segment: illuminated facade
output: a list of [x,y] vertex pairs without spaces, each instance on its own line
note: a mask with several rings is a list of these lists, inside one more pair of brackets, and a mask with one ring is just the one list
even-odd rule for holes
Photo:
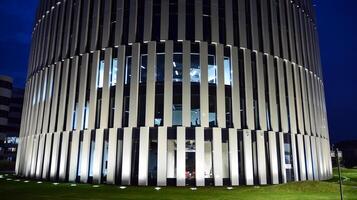
[[290,181],[327,179],[332,176],[325,102],[317,33],[313,8],[311,1],[268,0],[78,0],[40,1],[33,33],[20,142],[20,148],[16,170],[20,175],[42,179],[127,185],[188,185],[203,186],[277,184]]

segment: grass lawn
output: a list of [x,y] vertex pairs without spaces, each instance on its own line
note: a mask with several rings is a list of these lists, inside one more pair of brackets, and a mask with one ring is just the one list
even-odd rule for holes
[[[250,187],[245,186],[235,187],[229,191],[226,187],[211,187],[197,188],[197,190],[192,190],[188,187],[181,188],[175,187],[163,187],[157,192],[154,187],[129,187],[121,190],[119,186],[101,185],[98,188],[88,184],[79,184],[72,186],[68,183],[62,183],[55,185],[49,182],[39,183],[33,180],[26,183],[23,179],[18,179],[10,175],[6,176],[3,174],[0,180],[0,200],[33,199],[84,199],[88,200],[103,199],[195,199],[199,200],[214,199],[241,199],[258,200],[269,199],[280,200],[322,199],[329,199],[334,200],[339,199],[339,186],[337,182],[337,176],[328,181],[320,182],[298,182],[281,185],[270,186]],[[344,195],[346,200],[357,200],[357,169],[343,169],[342,172],[344,179]]]

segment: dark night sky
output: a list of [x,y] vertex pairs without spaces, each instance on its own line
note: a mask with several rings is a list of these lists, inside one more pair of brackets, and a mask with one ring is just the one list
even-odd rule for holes
[[[331,138],[334,142],[347,139],[357,139],[357,130],[353,127],[357,120],[357,77],[357,67],[355,60],[357,56],[357,25],[356,27],[357,14],[356,10],[357,6],[357,0],[315,0],[316,4],[318,27],[320,38],[321,54],[323,66],[328,115],[329,119],[329,126]],[[26,75],[31,32],[32,30],[34,14],[38,0],[0,0],[0,74],[12,76],[15,80],[16,87],[24,87]]]

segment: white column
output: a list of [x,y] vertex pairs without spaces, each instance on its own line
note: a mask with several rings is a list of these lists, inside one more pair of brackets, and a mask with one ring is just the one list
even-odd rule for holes
[[278,112],[277,106],[276,89],[276,80],[275,73],[274,58],[270,55],[268,55],[267,58],[267,73],[268,77],[269,99],[270,120],[271,124],[271,130],[276,132],[279,131],[279,119],[277,114]]
[[173,42],[171,41],[166,41],[165,44],[165,55],[164,84],[164,105],[163,112],[164,112],[163,116],[163,120],[164,126],[168,126],[168,127],[172,126],[172,117],[173,97]]
[[287,79],[288,95],[289,106],[290,124],[290,133],[294,134],[297,133],[297,129],[296,118],[295,109],[294,90],[293,80],[292,71],[292,66],[290,62],[286,62],[286,75]]
[[229,164],[231,184],[234,186],[240,185],[239,184],[239,168],[238,149],[238,138],[237,129],[230,128],[229,131]]
[[151,40],[152,26],[153,8],[153,0],[146,0],[145,3],[144,20],[144,31],[143,38],[144,42],[147,42]]
[[146,92],[146,109],[145,116],[146,114],[145,121],[145,125],[148,127],[152,127],[154,126],[155,112],[155,95],[156,75],[155,77],[156,71],[156,42],[149,42],[148,45],[148,56],[147,71]]
[[285,77],[284,66],[284,62],[279,58],[277,62],[277,70],[279,93],[279,103],[280,109],[279,107],[281,123],[281,128],[283,133],[287,133],[289,132],[288,121],[288,115],[286,97],[286,92]]
[[33,151],[31,161],[31,168],[30,177],[35,177],[36,170],[37,158],[38,153],[39,139],[40,139],[39,135],[34,135],[33,138]]
[[76,130],[71,132],[72,137],[72,141],[71,145],[70,152],[69,174],[68,181],[73,182],[76,180],[77,174],[78,163],[79,151],[79,147],[80,131],[79,131]]
[[[128,42],[130,43],[134,43],[136,40],[137,22],[137,17],[138,13],[137,12],[138,4],[138,0],[131,0],[130,3],[129,10],[130,8],[129,14],[130,12],[129,21],[129,25]],[[128,30],[123,30],[126,31]]]
[[[218,127],[225,128],[226,126],[226,116],[225,95],[225,83],[224,72],[225,74],[224,67],[224,52],[223,45],[219,43],[216,47],[216,55],[217,75],[217,82],[216,93],[216,97],[217,105],[216,103],[217,108],[216,113],[217,111],[217,121]],[[217,6],[217,10],[218,12],[218,8]]]
[[182,80],[182,125],[185,127],[190,127],[191,125],[191,78],[190,74],[191,62],[191,55],[190,53],[191,49],[190,45],[192,44],[188,41],[184,41],[183,44],[183,59]]
[[53,134],[53,143],[52,152],[51,161],[50,172],[50,176],[51,180],[55,180],[57,178],[58,170],[58,160],[60,144],[60,140],[61,134],[60,132],[57,132]]
[[66,131],[62,133],[62,139],[61,148],[60,157],[59,174],[59,180],[64,181],[66,178],[67,166],[69,143],[69,134],[71,134],[67,131]]
[[223,165],[222,152],[222,129],[220,128],[213,128],[213,136],[212,140],[213,146],[213,168],[214,182],[215,186],[223,186],[223,168],[222,163]]
[[84,54],[86,55],[82,56],[80,68],[79,70],[80,74],[79,81],[78,100],[77,102],[78,102],[76,110],[77,119],[77,123],[75,128],[78,130],[82,130],[84,127],[84,114],[85,110],[86,94],[87,83],[88,77],[87,78],[88,66],[88,60],[89,54]]
[[139,89],[139,74],[140,48],[140,44],[136,43],[132,45],[132,63],[131,67],[130,88],[130,92],[129,113],[129,118],[128,127],[135,127],[137,126],[138,112],[138,103],[139,93],[138,95]]
[[115,89],[115,102],[114,121],[114,128],[118,128],[122,127],[123,109],[123,100],[124,84],[125,56],[125,46],[119,46],[118,51],[117,73],[117,81]]
[[310,136],[308,135],[304,135],[305,152],[306,160],[307,177],[307,180],[313,180],[313,169],[312,164],[311,147]]
[[[211,23],[211,27],[208,28],[211,28],[211,37],[212,43],[219,43],[219,13],[218,9],[219,5],[218,4],[218,0],[211,0],[209,7],[210,5]],[[205,5],[203,6],[207,6],[209,5]],[[204,27],[207,28],[209,27]]]
[[203,40],[203,20],[202,9],[203,5],[202,0],[198,0],[194,1],[195,5],[194,4],[195,12],[194,10],[195,16],[195,22],[194,20],[195,26],[195,39],[196,41],[200,41]]
[[165,41],[168,40],[169,26],[169,1],[161,1],[161,6],[160,23],[160,39],[161,41]]
[[131,170],[132,144],[132,128],[124,128],[123,139],[123,145],[122,164],[122,184],[125,185],[130,185],[131,179]]
[[182,41],[185,40],[186,36],[186,1],[184,0],[178,0],[178,36],[178,40]]
[[201,70],[200,91],[200,114],[201,126],[204,127],[209,127],[209,104],[208,99],[209,95],[208,84],[208,46],[206,42],[201,42],[200,45],[200,64]]
[[259,184],[263,185],[267,184],[267,175],[266,160],[265,141],[265,135],[264,131],[258,130],[256,132],[256,142],[257,152],[258,170]]
[[138,178],[138,185],[147,186],[148,184],[148,172],[149,152],[149,127],[140,127],[139,149],[139,153]]
[[107,183],[110,184],[115,184],[115,182],[117,174],[117,164],[117,147],[118,139],[117,128],[112,128],[110,129],[109,130],[108,149],[108,162]]
[[259,126],[257,123],[257,128],[259,128],[261,130],[267,130],[267,121],[266,116],[267,118],[266,105],[266,100],[265,95],[266,97],[265,84],[266,80],[265,82],[264,67],[265,69],[263,62],[263,54],[259,52],[259,54],[257,51],[256,56],[256,70],[257,78],[256,76],[257,81],[258,97],[258,108],[255,108],[259,110]]
[[101,183],[102,171],[103,154],[104,138],[104,129],[96,129],[95,136],[95,140],[94,155],[93,160],[94,158],[93,165],[93,182],[96,183]]
[[165,127],[159,127],[158,130],[158,140],[157,159],[157,185],[160,186],[166,186],[167,174],[167,128]]
[[196,127],[195,130],[195,141],[196,147],[195,162],[196,182],[196,186],[204,186],[205,184],[205,178],[204,174],[205,168],[205,161],[204,157],[205,152],[204,147],[204,128],[202,127]]
[[319,176],[318,169],[319,166],[317,156],[316,141],[316,137],[314,136],[310,136],[311,144],[312,159],[313,171],[314,180],[316,181],[319,180]]
[[254,115],[253,102],[253,88],[252,75],[251,56],[251,51],[246,49],[244,49],[244,71],[245,91],[245,104],[246,116],[246,120],[247,128],[253,130],[255,129]]
[[296,95],[295,98],[296,106],[298,123],[298,127],[299,133],[304,134],[305,134],[304,127],[303,119],[302,106],[302,101],[300,81],[300,70],[298,65],[294,64],[293,63],[293,67],[295,86]]
[[269,150],[270,164],[270,168],[271,180],[272,184],[279,184],[279,178],[278,165],[277,148],[276,137],[276,133],[271,131],[268,132]]
[[243,147],[244,163],[244,167],[245,175],[246,185],[252,185],[254,184],[253,179],[253,167],[252,148],[252,142],[251,131],[246,129],[244,129],[243,132]]
[[83,140],[81,152],[81,160],[80,181],[84,183],[86,183],[88,180],[89,171],[90,159],[91,140],[91,130],[84,130],[83,133]]
[[277,159],[280,159],[280,162],[281,166],[280,164],[282,179],[282,183],[287,183],[286,171],[285,154],[285,150],[284,133],[282,132],[277,133],[279,134],[279,138],[280,154],[280,158]]
[[239,129],[241,128],[241,117],[240,112],[241,108],[240,101],[240,90],[239,73],[238,48],[236,47],[232,47],[231,49],[231,53],[232,81],[232,87],[231,85],[232,91],[232,103],[232,110],[233,124],[234,128]]
[[176,164],[177,162],[176,171],[176,185],[179,186],[185,186],[185,182],[186,176],[185,171],[186,173],[186,151],[185,153],[186,147],[186,136],[185,127],[178,127],[177,130],[177,137],[176,156]]
[[53,133],[49,133],[47,134],[46,135],[45,150],[44,155],[43,170],[42,174],[42,178],[45,179],[48,177],[49,173],[50,162],[51,154],[52,141],[52,137]]
[[301,181],[305,181],[306,179],[306,167],[305,162],[304,147],[304,143],[303,138],[301,134],[297,134],[296,136],[297,138],[298,156],[299,161],[299,165],[300,179]]
[[103,81],[102,94],[100,120],[100,128],[103,129],[108,128],[109,111],[110,91],[110,83],[109,78],[110,80],[109,74],[112,67],[112,50],[113,49],[109,48],[105,50],[104,70]]

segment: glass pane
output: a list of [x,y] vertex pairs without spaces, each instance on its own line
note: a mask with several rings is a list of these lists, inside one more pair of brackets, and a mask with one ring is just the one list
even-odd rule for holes
[[200,70],[199,59],[199,55],[197,54],[191,54],[191,68],[190,70],[191,82],[200,82]]
[[173,56],[173,81],[176,82],[181,82],[182,80],[182,54],[177,54],[176,52]]
[[127,59],[126,63],[125,74],[125,84],[129,84],[130,82],[131,73],[131,69],[132,57],[128,57],[125,59]]
[[104,60],[102,60],[99,62],[98,71],[97,84],[97,88],[101,88],[103,87],[104,71]]
[[173,107],[173,126],[178,126],[182,125],[182,105],[180,104],[174,104]]
[[185,149],[186,155],[186,179],[191,180],[193,180],[195,177],[195,141],[193,140],[186,140],[186,151]]
[[192,109],[191,112],[191,125],[194,126],[200,126],[200,109]]
[[110,71],[110,85],[112,86],[116,85],[117,79],[117,69],[118,59],[116,58],[115,57],[112,61],[112,69]]
[[224,59],[224,73],[225,81],[225,85],[231,85],[232,78],[231,77],[232,72],[231,71],[231,67],[230,58],[226,57]]
[[163,82],[164,80],[164,68],[165,58],[165,54],[158,54],[157,57],[157,63],[156,76],[156,80],[159,82]]
[[208,83],[216,83],[217,71],[217,69],[215,61],[215,57],[213,55],[209,55],[208,58]]
[[147,72],[147,55],[142,55],[141,58],[140,73],[140,83],[146,82]]

